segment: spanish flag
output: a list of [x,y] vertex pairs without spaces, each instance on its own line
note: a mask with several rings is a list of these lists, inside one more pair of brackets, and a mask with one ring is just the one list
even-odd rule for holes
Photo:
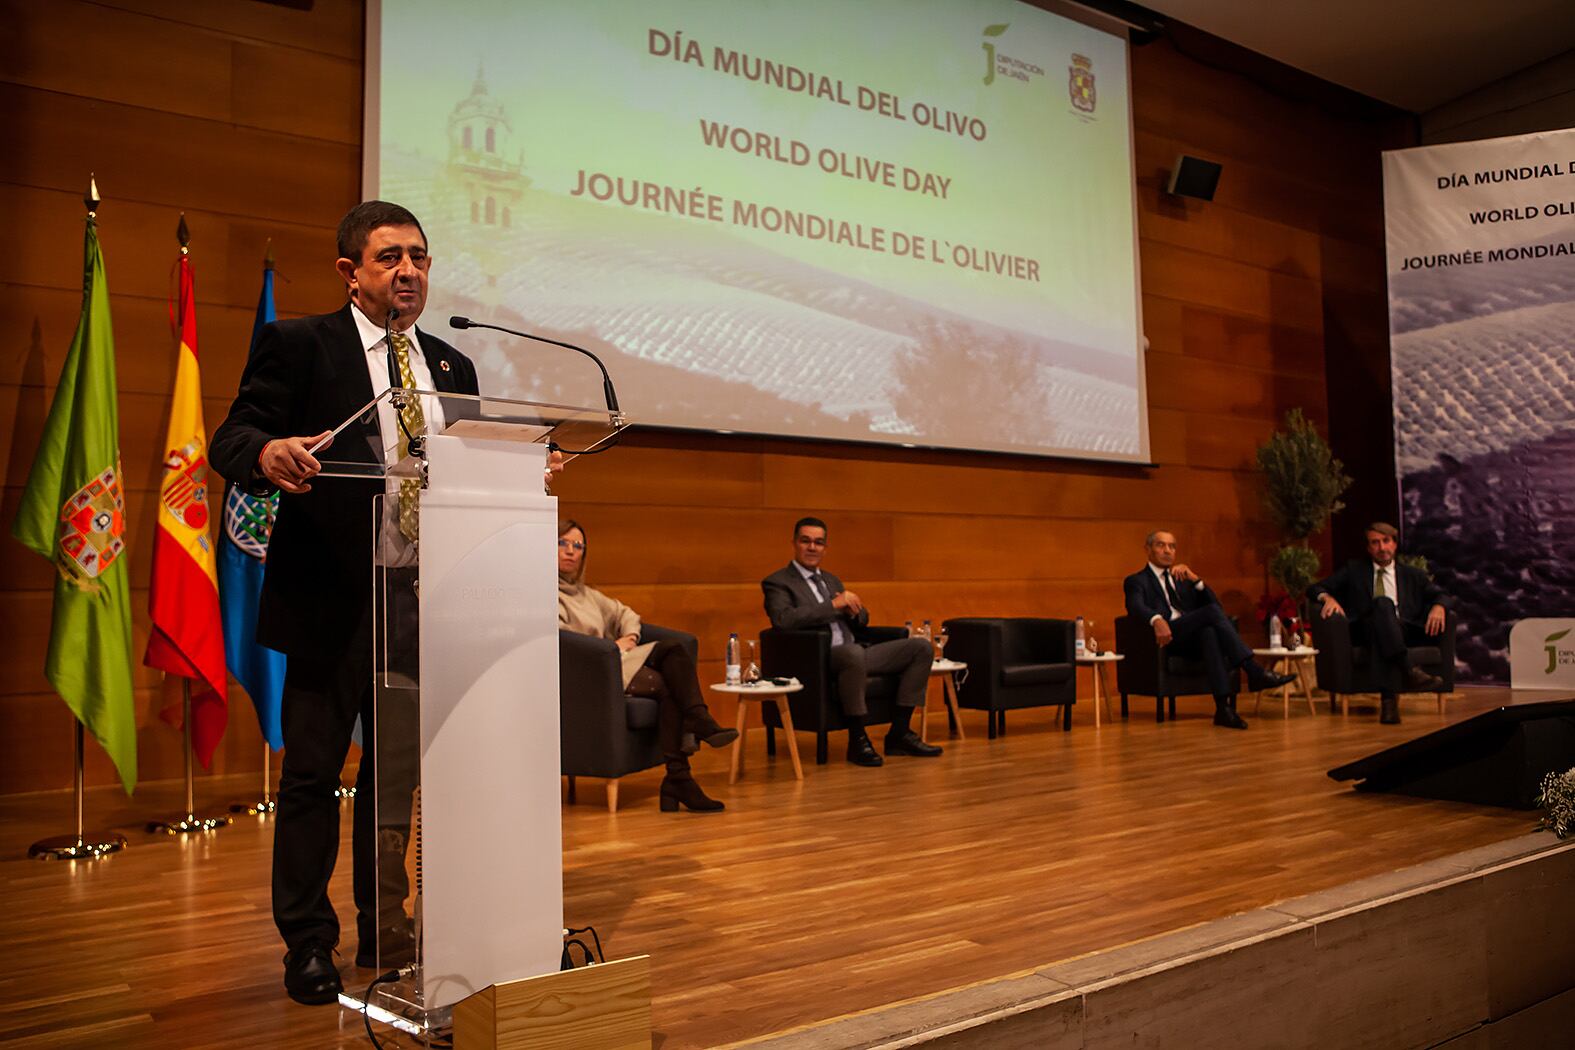
[[[214,552],[209,521],[209,474],[197,351],[193,274],[186,246],[183,216],[176,325],[181,339],[167,436],[150,585],[151,633],[144,664],[191,680],[193,748],[203,766],[207,767],[227,724],[227,677]],[[169,705],[160,715],[173,724],[181,724],[181,706]]]

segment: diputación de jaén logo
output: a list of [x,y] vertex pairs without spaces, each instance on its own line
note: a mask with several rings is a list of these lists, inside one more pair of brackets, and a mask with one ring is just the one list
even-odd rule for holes
[[1571,633],[1571,628],[1556,632],[1546,637],[1544,641],[1544,647],[1549,661],[1544,673],[1551,676],[1560,665],[1575,665],[1575,645],[1561,647],[1555,644]]
[[986,39],[980,45],[985,54],[987,66],[983,82],[987,86],[995,82],[997,74],[1026,83],[1034,76],[1044,76],[1044,70],[1036,64],[999,52],[993,40],[1002,36],[1009,28],[1009,23],[987,25],[983,30],[983,35]]

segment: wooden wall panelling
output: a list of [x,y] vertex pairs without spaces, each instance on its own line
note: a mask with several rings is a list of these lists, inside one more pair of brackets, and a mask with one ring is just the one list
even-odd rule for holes
[[[694,631],[701,638],[702,678],[714,681],[727,631],[751,635],[765,625],[758,580],[789,559],[791,522],[801,513],[820,513],[832,526],[828,564],[869,600],[878,622],[968,614],[1091,615],[1105,641],[1120,609],[1119,578],[1140,565],[1142,533],[1165,524],[1235,613],[1246,615],[1263,586],[1262,557],[1273,544],[1253,474],[1253,453],[1285,409],[1298,404],[1320,421],[1330,416],[1325,346],[1332,337],[1353,348],[1382,334],[1381,219],[1374,143],[1388,133],[1267,92],[1242,77],[1193,62],[1163,41],[1132,51],[1139,210],[1153,467],[676,432],[633,432],[615,454],[580,459],[557,485],[565,513],[581,519],[592,536],[590,578],[655,622]],[[272,237],[282,279],[276,291],[281,314],[317,313],[343,301],[331,263],[333,225],[359,194],[362,6],[357,0],[321,0],[307,13],[262,4],[129,0],[33,5],[8,2],[4,10],[27,57],[0,73],[0,98],[20,147],[0,157],[0,208],[18,216],[16,249],[0,262],[0,325],[25,333],[25,352],[0,370],[0,405],[13,419],[0,437],[0,515],[12,516],[80,302],[81,186],[93,169],[107,198],[101,221],[117,333],[134,579],[145,588],[159,452],[174,358],[166,314],[175,220],[183,208],[193,229],[208,429],[223,417],[244,360],[264,245]],[[0,558],[0,716],[19,729],[0,767],[0,792],[65,786],[69,778],[69,718],[40,675],[51,585],[50,567],[12,542]],[[158,677],[137,670],[143,778],[179,775],[178,736],[156,722]],[[1214,203],[1179,203],[1160,195],[1161,175],[1183,150],[1227,163]],[[257,732],[246,696],[236,688],[220,768],[255,768]],[[90,780],[109,782],[109,764],[91,748]],[[145,636],[145,589],[136,590],[138,652]]]

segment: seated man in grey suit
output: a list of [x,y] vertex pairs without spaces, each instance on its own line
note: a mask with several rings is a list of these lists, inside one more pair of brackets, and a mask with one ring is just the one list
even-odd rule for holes
[[1417,691],[1435,691],[1443,688],[1442,680],[1409,663],[1408,646],[1429,645],[1428,639],[1444,632],[1448,597],[1422,570],[1396,562],[1398,530],[1386,522],[1373,522],[1364,532],[1369,557],[1352,561],[1328,577],[1307,588],[1307,599],[1321,603],[1320,615],[1326,619],[1337,614],[1346,615],[1353,641],[1373,649],[1378,659],[1390,666],[1390,688],[1381,693],[1381,724],[1399,724],[1400,718],[1395,681]]
[[832,634],[831,662],[844,719],[848,725],[848,762],[863,766],[879,766],[884,763],[866,734],[863,723],[866,716],[865,690],[869,674],[900,674],[899,689],[885,746],[886,755],[938,756],[942,748],[924,743],[910,727],[913,710],[924,703],[933,655],[932,643],[922,638],[899,639],[866,646],[856,639],[857,631],[868,623],[869,615],[858,595],[846,589],[837,577],[821,569],[827,538],[827,526],[819,518],[803,517],[794,526],[794,560],[762,581],[765,610],[774,627],[788,629],[829,628]]

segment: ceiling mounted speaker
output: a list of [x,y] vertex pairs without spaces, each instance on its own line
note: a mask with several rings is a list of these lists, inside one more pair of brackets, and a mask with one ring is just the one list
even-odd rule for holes
[[1177,196],[1194,198],[1206,201],[1213,199],[1222,169],[1222,165],[1181,153],[1177,158],[1166,189],[1167,193]]

